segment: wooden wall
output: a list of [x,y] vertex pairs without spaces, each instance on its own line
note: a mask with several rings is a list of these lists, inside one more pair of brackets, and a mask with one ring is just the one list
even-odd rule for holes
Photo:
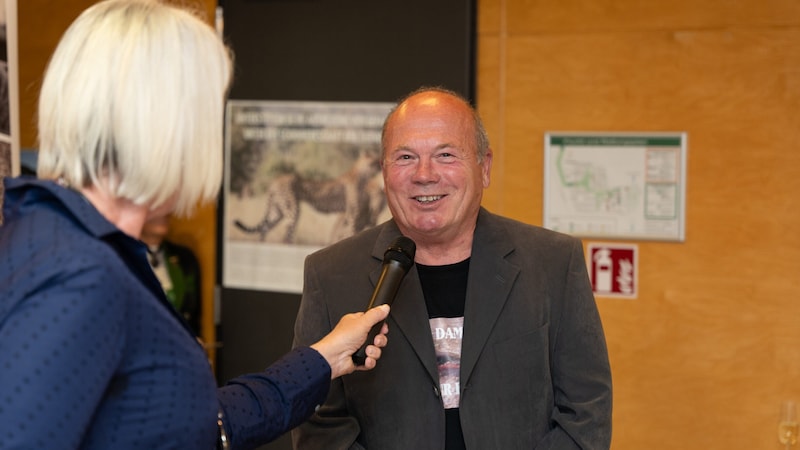
[[[800,237],[800,3],[796,0],[651,0],[566,0],[549,2],[525,0],[479,0],[478,102],[496,151],[493,179],[484,203],[490,210],[541,225],[543,137],[544,131],[688,131],[687,238],[683,243],[639,242],[640,296],[635,300],[598,299],[608,340],[615,386],[613,450],[778,449],[776,427],[780,400],[800,398]],[[34,112],[39,83],[47,58],[67,24],[92,0],[19,0],[22,147],[35,147]],[[204,270],[204,291],[209,312],[214,278],[215,211],[209,206],[192,220],[176,222],[173,235],[196,250]],[[214,341],[210,312],[203,327],[206,338]],[[215,2],[204,0],[210,12]]]
[[613,450],[776,449],[779,403],[786,398],[800,401],[800,117],[800,3],[795,0],[650,0],[565,0],[561,1],[483,0],[479,2],[478,104],[496,151],[493,179],[484,204],[492,210],[535,224],[542,224],[543,132],[548,131],[688,131],[686,238],[684,243],[639,242],[640,294],[636,300],[598,299],[609,346],[615,389]]

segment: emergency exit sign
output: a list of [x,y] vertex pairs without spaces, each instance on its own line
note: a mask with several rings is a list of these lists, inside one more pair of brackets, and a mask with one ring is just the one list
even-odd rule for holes
[[636,298],[638,289],[638,246],[634,244],[607,244],[589,243],[587,247],[587,264],[594,294],[603,297]]

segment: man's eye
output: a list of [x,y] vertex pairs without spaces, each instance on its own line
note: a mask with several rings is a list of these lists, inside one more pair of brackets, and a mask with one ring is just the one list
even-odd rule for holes
[[413,161],[413,155],[403,154],[401,154],[396,156],[394,162],[397,164],[405,164],[409,163]]

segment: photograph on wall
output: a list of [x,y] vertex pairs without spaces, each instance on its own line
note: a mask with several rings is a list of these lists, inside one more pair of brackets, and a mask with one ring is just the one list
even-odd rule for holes
[[2,223],[2,202],[4,191],[2,179],[8,176],[15,176],[19,174],[19,155],[18,132],[15,132],[18,112],[18,103],[16,87],[16,57],[17,53],[16,32],[16,0],[0,0],[0,43],[0,223]]
[[675,241],[684,241],[685,230],[686,134],[681,132],[666,132],[650,133],[553,132],[545,134],[544,189],[544,227],[581,237]]
[[380,163],[380,137],[383,122],[393,103],[259,101],[232,100],[227,105],[226,122],[224,207],[223,220],[223,283],[225,287],[297,293],[302,291],[303,261],[308,254],[388,219],[389,215],[384,196]]

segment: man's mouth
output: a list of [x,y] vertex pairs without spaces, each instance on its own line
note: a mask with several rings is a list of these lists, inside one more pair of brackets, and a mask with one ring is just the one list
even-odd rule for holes
[[432,195],[428,196],[418,196],[414,198],[420,203],[430,203],[438,200],[442,198],[444,196],[440,195]]

